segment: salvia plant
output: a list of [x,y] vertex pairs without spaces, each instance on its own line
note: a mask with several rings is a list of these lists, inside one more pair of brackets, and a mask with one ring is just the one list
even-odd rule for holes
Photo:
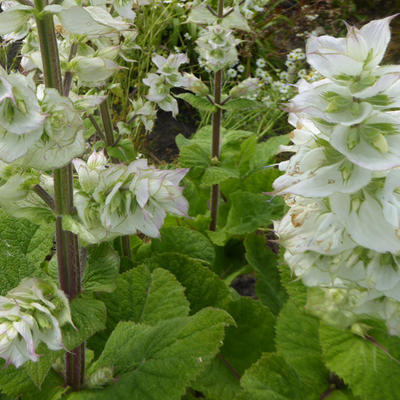
[[399,66],[379,66],[390,39],[389,23],[392,17],[371,22],[360,29],[349,26],[346,38],[337,39],[328,36],[314,37],[307,42],[307,61],[326,78],[311,83],[299,82],[299,93],[289,103],[290,121],[295,128],[292,135],[293,145],[284,149],[296,153],[288,160],[279,165],[286,172],[273,183],[276,193],[283,194],[290,209],[281,221],[275,224],[275,229],[285,250],[285,259],[294,274],[302,279],[309,288],[307,308],[328,321],[342,327],[351,327],[370,317],[384,319],[390,334],[398,336],[400,332],[399,317],[399,266],[397,256],[400,249],[398,208],[399,162],[397,146],[399,128],[398,93]]
[[[324,78],[298,81],[298,93],[287,105],[293,134],[267,138],[249,130],[228,129],[230,115],[245,109],[255,114],[266,108],[256,100],[264,74],[232,82],[230,71],[238,64],[239,31],[248,31],[254,13],[264,8],[266,1],[200,2],[185,4],[182,14],[193,31],[202,76],[194,75],[189,56],[179,50],[169,54],[162,48],[153,53],[155,43],[161,36],[157,25],[175,5],[140,0],[75,2],[71,1],[1,1],[0,34],[6,43],[20,44],[18,69],[0,68],[0,359],[0,399],[141,400],[194,400],[345,399],[398,400],[394,382],[400,382],[400,337],[398,259],[399,246],[398,205],[398,86],[400,70],[397,66],[379,66],[390,38],[389,24],[392,17],[370,23],[360,29],[349,27],[347,38],[311,37],[307,44],[307,62]],[[183,101],[200,111],[203,126],[189,139],[179,134],[176,139],[180,154],[173,166],[154,167],[131,145],[137,131],[152,133],[159,109],[177,118]],[[130,91],[125,105],[112,102],[122,98],[118,78],[137,64],[143,66],[137,88]],[[254,298],[241,296],[229,286],[243,273],[257,276]],[[273,169],[278,151],[296,153]],[[272,224],[285,251],[281,263]],[[298,50],[291,53],[296,61],[305,58]],[[156,18],[154,26],[146,25],[146,18]],[[136,31],[147,26],[150,32]]]

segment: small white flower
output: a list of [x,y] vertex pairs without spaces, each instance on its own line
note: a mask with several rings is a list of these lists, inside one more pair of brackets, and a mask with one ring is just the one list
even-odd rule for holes
[[245,67],[241,64],[240,63],[237,67],[238,72],[243,73],[245,71]]
[[256,65],[257,67],[261,68],[265,67],[266,64],[265,59],[261,58],[259,58],[258,60],[257,58]]
[[237,71],[235,69],[231,68],[227,70],[227,73],[228,77],[233,78],[235,78],[237,75]]

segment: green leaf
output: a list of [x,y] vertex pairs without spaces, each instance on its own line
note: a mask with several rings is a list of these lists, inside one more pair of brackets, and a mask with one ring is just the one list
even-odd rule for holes
[[134,147],[131,139],[123,139],[119,141],[117,145],[107,147],[107,152],[110,157],[114,157],[119,160],[124,162],[129,163],[135,159],[135,155],[136,155]]
[[17,286],[24,277],[31,276],[38,276],[41,272],[41,265],[47,255],[51,253],[51,249],[53,245],[54,230],[54,226],[45,225],[41,226],[35,225],[24,219],[18,219],[8,216],[4,211],[0,209],[0,294],[4,295],[11,289]]
[[291,300],[299,307],[304,307],[307,302],[307,289],[301,281],[294,276],[292,274],[289,267],[283,264],[279,266],[281,277],[281,281],[287,292]]
[[250,110],[259,109],[263,107],[264,106],[260,103],[256,101],[244,98],[237,98],[230,100],[224,105],[220,107],[223,109],[229,111],[237,111]]
[[90,299],[76,298],[70,303],[71,309],[72,320],[75,326],[75,328],[68,324],[62,328],[65,347],[69,350],[71,350],[78,346],[85,340],[89,338],[97,332],[105,329],[106,315],[106,309],[104,303],[98,300]]
[[36,350],[36,353],[40,355],[39,361],[36,362],[30,361],[23,365],[31,379],[37,388],[41,389],[42,384],[49,372],[52,366],[59,356],[60,357],[65,351],[56,351],[48,349],[44,343],[41,343]]
[[202,175],[201,184],[205,185],[210,186],[221,183],[229,179],[234,178],[238,179],[240,174],[234,169],[212,166],[206,169],[203,176]]
[[230,303],[227,310],[236,322],[236,326],[228,327],[226,333],[223,347],[221,349],[221,353],[223,357],[240,375],[255,362],[256,362],[263,352],[272,352],[275,350],[274,337],[274,333],[275,318],[269,309],[259,302],[248,297],[242,297],[237,300]]
[[199,232],[193,230],[188,228],[176,226],[164,226],[161,230],[161,240],[152,240],[152,251],[160,253],[165,252],[175,252],[186,255],[192,258],[204,261],[211,265],[214,261],[215,257],[215,250],[209,239]]
[[156,269],[152,272],[145,266],[140,266],[121,275],[117,281],[117,289],[111,294],[104,295],[101,297],[106,304],[108,313],[107,326],[112,329],[120,320],[131,321],[153,325],[160,321],[173,318],[187,316],[189,312],[189,304],[185,297],[183,288],[172,274],[166,270],[160,268]]
[[200,167],[207,168],[211,163],[210,152],[205,149],[198,143],[194,143],[183,147],[180,152],[179,162],[181,166],[186,168],[189,167]]
[[265,237],[253,234],[248,236],[245,239],[246,258],[249,263],[258,273],[258,279],[256,285],[256,289],[257,297],[276,315],[277,315],[285,302],[287,297],[286,291],[284,289],[281,284],[279,272],[277,265],[277,255],[265,245]]
[[173,274],[185,289],[186,296],[190,303],[191,313],[195,313],[205,307],[210,306],[225,309],[231,300],[231,295],[229,289],[219,278],[216,274],[196,260],[186,256],[176,253],[160,253],[145,261],[151,270],[158,268],[165,268]]
[[399,396],[398,386],[400,381],[400,339],[395,337],[388,337],[384,329],[375,329],[369,332],[370,337],[379,345],[347,331],[342,331],[321,323],[320,332],[320,340],[323,353],[323,357],[328,368],[339,376],[351,389],[355,395],[367,400],[398,400]]
[[208,400],[232,400],[241,389],[240,384],[240,376],[235,375],[225,362],[223,361],[217,356],[210,363],[191,385],[195,389],[205,395]]
[[117,254],[108,243],[104,243],[100,245],[89,246],[87,260],[87,266],[85,269],[83,277],[82,288],[84,292],[112,292],[116,287],[116,282],[119,270],[119,258]]
[[242,378],[241,383],[246,392],[248,392],[253,400],[298,400],[303,399],[302,393],[303,389],[296,373],[282,358],[275,354],[265,354],[261,359],[250,368],[246,372]]
[[216,110],[216,106],[215,106],[208,101],[205,97],[203,97],[189,93],[182,93],[174,96],[187,102],[193,107],[201,111],[210,112],[215,112]]
[[291,139],[289,133],[284,135],[274,136],[270,138],[266,141],[258,144],[257,149],[256,156],[254,160],[258,163],[258,166],[265,166],[267,163],[272,161],[274,156],[276,155],[281,145],[288,145]]
[[264,195],[241,191],[237,191],[231,195],[232,206],[229,212],[227,222],[224,230],[233,235],[242,235],[256,231],[260,227],[266,227],[271,223],[271,219],[274,215],[274,208],[271,203],[271,199]]
[[301,381],[307,388],[305,398],[319,400],[321,395],[329,386],[329,371],[326,369],[322,360],[322,351],[319,342],[319,321],[315,318],[306,314],[302,311],[290,300],[283,308],[278,318],[276,329],[276,336],[277,352],[297,373]]
[[62,378],[52,370],[50,372],[42,384],[41,391],[37,388],[24,368],[15,368],[12,364],[4,368],[4,361],[1,361],[0,378],[0,391],[13,399],[30,400],[58,400],[67,389],[64,387],[64,383]]
[[209,308],[203,310],[191,317],[178,318],[161,321],[155,326],[138,325],[133,322],[120,322],[109,338],[104,350],[97,362],[93,365],[92,370],[104,367],[111,367],[117,377],[117,382],[101,390],[85,391],[71,395],[68,399],[75,400],[108,400],[114,398],[120,400],[156,400],[168,398],[168,400],[179,400],[185,392],[185,387],[201,372],[205,363],[215,355],[221,344],[224,334],[224,328],[233,322],[230,316],[224,311]]

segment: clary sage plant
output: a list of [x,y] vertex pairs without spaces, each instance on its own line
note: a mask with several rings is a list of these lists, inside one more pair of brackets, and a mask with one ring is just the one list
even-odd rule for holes
[[[107,99],[107,81],[120,67],[115,60],[130,45],[134,36],[134,19],[133,4],[114,2],[83,6],[71,1],[60,4],[26,0],[21,2],[1,2],[3,11],[0,15],[0,34],[8,41],[23,40],[22,51],[21,72],[8,72],[0,68],[0,206],[12,215],[27,218],[36,223],[56,222],[57,271],[61,290],[47,280],[27,279],[1,299],[0,312],[0,357],[18,367],[28,361],[38,361],[37,346],[43,342],[51,350],[64,349],[60,327],[68,322],[72,324],[68,301],[78,296],[81,289],[82,258],[80,247],[112,240],[121,236],[123,250],[129,255],[129,235],[140,233],[157,238],[167,213],[183,216],[187,214],[188,205],[179,185],[187,169],[160,170],[148,165],[145,159],[136,160],[127,165],[107,156],[107,150],[90,152],[87,148],[84,121],[86,117],[99,126],[92,114],[98,107],[104,130],[102,134],[105,146],[111,149],[116,142]],[[176,70],[186,59],[185,55],[174,55],[166,59],[160,56],[153,56],[159,75],[153,74],[144,82],[150,86],[148,99],[175,114],[177,110],[176,101],[169,93],[169,87],[185,86],[186,79]],[[83,382],[85,345],[80,345],[65,356],[66,384],[77,390]],[[140,100],[134,102],[132,118],[137,118],[149,131],[152,127],[155,116],[155,107]]]
[[289,121],[295,128],[292,134],[292,145],[281,150],[295,153],[289,160],[279,164],[280,169],[286,172],[274,181],[275,194],[284,195],[289,210],[282,220],[275,223],[275,229],[285,250],[285,259],[294,275],[300,278],[308,288],[307,308],[313,313],[330,323],[342,328],[350,328],[364,335],[368,327],[361,322],[370,318],[384,320],[390,334],[400,336],[400,145],[400,65],[380,65],[390,38],[389,24],[393,17],[369,22],[360,29],[349,26],[346,38],[336,38],[328,36],[312,37],[307,41],[307,62],[326,78],[312,83],[300,81],[298,86],[299,92],[287,106],[290,112]]
[[[258,88],[258,79],[249,78],[230,90],[229,96],[222,93],[223,71],[233,65],[238,57],[233,29],[249,30],[241,3],[236,2],[226,9],[223,0],[219,0],[217,12],[203,3],[193,3],[189,21],[200,25],[197,45],[204,64],[214,75],[213,96],[209,87],[193,74],[179,72],[180,67],[189,62],[186,54],[152,55],[155,71],[150,73],[142,81],[148,88],[145,98],[130,98],[130,111],[125,121],[119,121],[114,129],[108,94],[116,86],[110,83],[110,78],[128,63],[135,62],[128,57],[136,49],[135,8],[150,5],[147,1],[99,1],[82,4],[74,1],[58,2],[20,0],[16,1],[1,1],[0,34],[5,42],[21,41],[21,61],[18,73],[0,68],[0,207],[12,216],[26,218],[37,224],[56,224],[56,255],[49,263],[53,276],[58,278],[60,290],[49,278],[27,278],[0,300],[0,358],[16,367],[40,361],[38,347],[55,351],[66,351],[63,367],[54,363],[53,368],[65,377],[65,385],[77,391],[83,387],[100,388],[113,380],[114,372],[110,366],[101,366],[85,375],[87,353],[84,340],[68,340],[68,350],[60,328],[67,326],[72,330],[79,330],[72,322],[70,304],[74,299],[81,300],[88,246],[114,241],[128,263],[131,249],[130,236],[138,234],[157,239],[167,214],[186,217],[189,205],[182,193],[181,181],[188,169],[157,169],[141,158],[121,164],[116,150],[123,135],[129,135],[129,130],[140,127],[148,132],[153,130],[157,107],[176,116],[179,112],[175,89],[186,90],[202,98],[213,108],[213,145],[211,151],[214,163],[218,163],[220,139],[222,107],[231,101],[254,93]],[[216,229],[219,193],[218,185],[213,185],[211,205],[211,231]],[[100,285],[100,291],[111,292],[109,285]],[[86,129],[91,124],[95,129],[95,137]],[[83,331],[90,331],[90,326],[83,325]]]

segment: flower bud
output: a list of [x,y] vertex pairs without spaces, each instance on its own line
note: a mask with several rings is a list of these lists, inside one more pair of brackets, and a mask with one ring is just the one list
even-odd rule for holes
[[229,93],[229,95],[233,98],[250,96],[255,94],[259,91],[260,87],[259,84],[260,82],[258,78],[247,78],[247,79],[243,81],[236,86],[231,89]]

